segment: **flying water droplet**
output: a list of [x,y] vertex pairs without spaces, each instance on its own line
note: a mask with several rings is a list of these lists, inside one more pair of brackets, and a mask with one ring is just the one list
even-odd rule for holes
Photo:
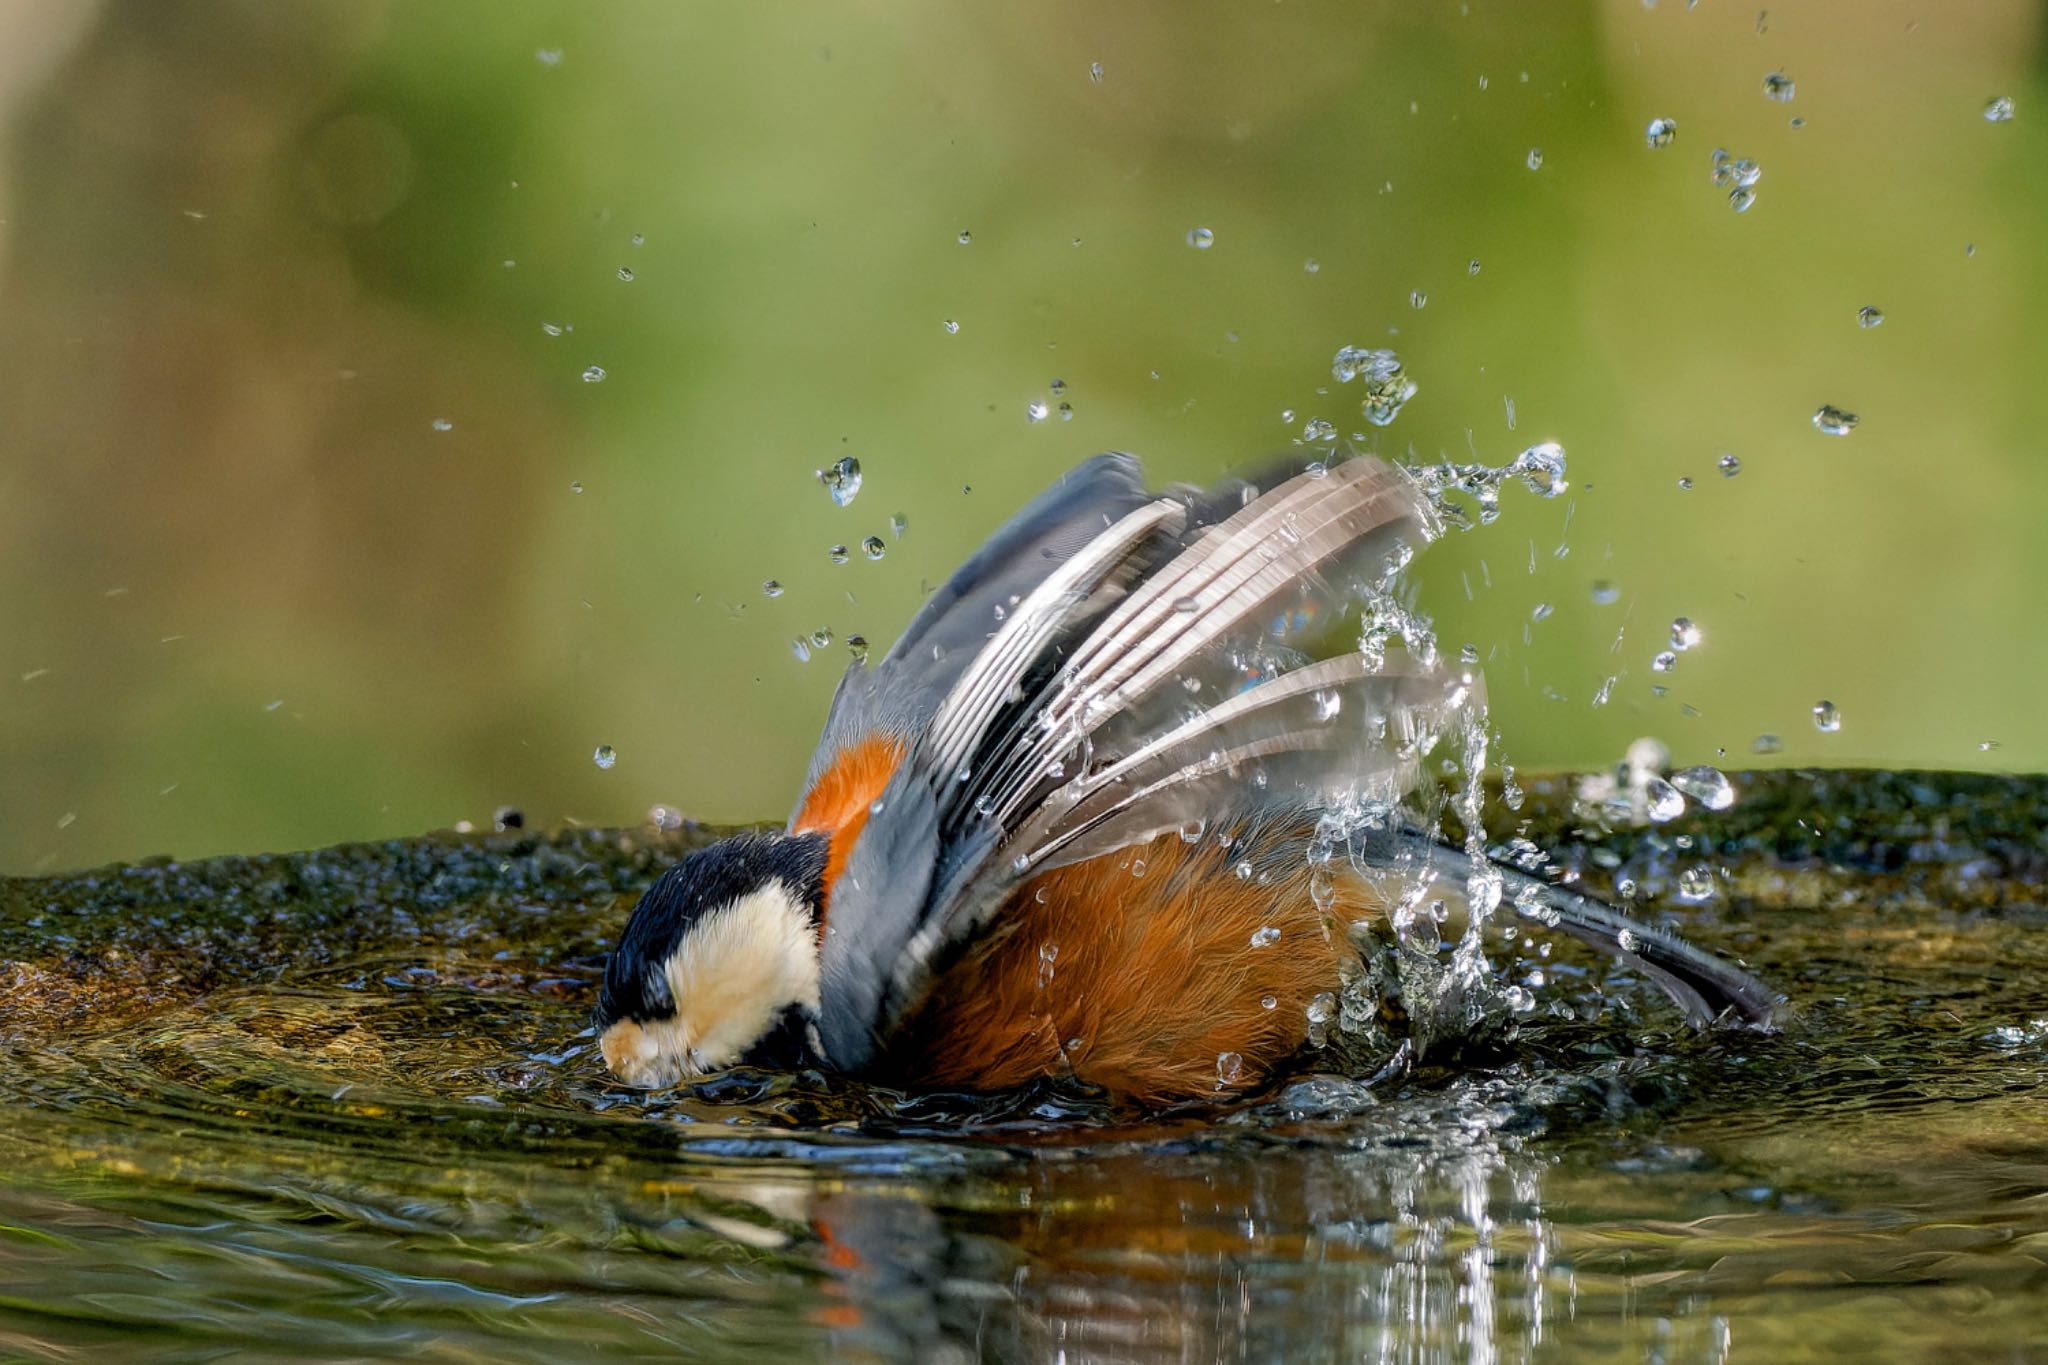
[[1675,669],[1676,661],[1676,655],[1674,651],[1667,650],[1658,652],[1653,658],[1651,664],[1652,671],[1660,673],[1669,673]]
[[597,767],[604,770],[609,770],[616,764],[618,756],[614,747],[607,743],[601,743],[596,748],[593,755],[593,759]]
[[1611,605],[1620,599],[1621,592],[1617,585],[1605,580],[1596,580],[1591,586],[1591,601],[1597,605]]
[[764,581],[762,585],[763,594],[771,599],[780,597],[785,591],[784,586],[777,580],[771,578]]
[[811,656],[811,651],[808,643],[803,637],[797,637],[792,640],[791,645],[792,654],[799,663],[809,663]]
[[1859,326],[1865,329],[1871,329],[1879,326],[1884,322],[1885,316],[1881,309],[1872,305],[1865,305],[1859,309],[1857,315]]
[[617,271],[618,278],[623,282],[632,282],[635,278],[635,274],[632,268],[627,266],[620,266]]
[[430,424],[432,430],[444,433],[452,430],[454,425],[451,420],[444,418],[434,418]]
[[1825,434],[1833,436],[1845,436],[1859,424],[1860,419],[1856,414],[1831,405],[1823,405],[1814,414],[1811,420],[1815,428]]
[[1658,775],[1650,774],[1645,781],[1642,790],[1646,803],[1646,812],[1650,821],[1661,824],[1675,819],[1684,813],[1686,803],[1683,794],[1670,782]]
[[1739,474],[1741,467],[1741,463],[1738,457],[1731,453],[1723,453],[1717,461],[1717,465],[1724,478],[1732,478]]
[[1091,82],[1097,84],[1103,83],[1104,75],[1104,67],[1100,61],[1090,63],[1089,72]]
[[842,565],[848,562],[850,557],[848,547],[843,544],[835,544],[828,549],[828,557],[832,563]]
[[815,476],[827,491],[835,505],[845,507],[854,501],[862,485],[863,477],[860,461],[851,455],[841,458],[825,469],[817,471]]
[[1486,918],[1501,903],[1505,881],[1498,870],[1487,864],[1466,877],[1466,901],[1472,915],[1480,919]]
[[1676,652],[1684,652],[1698,646],[1702,642],[1703,636],[1698,626],[1687,617],[1677,617],[1671,624],[1669,638],[1670,647]]
[[1832,701],[1823,700],[1813,705],[1812,714],[1816,728],[1823,733],[1835,733],[1841,729],[1841,717],[1839,709]]
[[1776,754],[1782,751],[1782,738],[1775,733],[1761,733],[1754,738],[1750,746],[1753,753],[1764,755]]
[[814,649],[824,649],[832,643],[833,633],[829,628],[822,626],[811,631],[810,642]]
[[1677,128],[1675,120],[1660,117],[1651,119],[1646,127],[1646,144],[1649,149],[1658,149],[1668,146],[1675,139]]
[[876,561],[881,560],[886,552],[885,543],[878,535],[870,535],[861,542],[862,549],[868,559]]
[[1425,308],[1428,298],[1426,292],[1419,290],[1411,291],[1410,300],[1412,308],[1419,310]]
[[604,382],[608,376],[607,372],[603,367],[596,365],[591,365],[584,370],[581,377],[585,383],[592,384]]
[[569,487],[569,491],[573,494],[581,494],[584,490],[584,484],[580,481],[572,481]]
[[957,235],[957,240],[959,244],[963,246],[971,244],[973,239],[970,230],[962,228]]
[[1678,893],[1680,899],[1691,902],[1705,901],[1713,897],[1716,890],[1716,881],[1713,869],[1703,865],[1696,865],[1682,870],[1678,878]]
[[1674,773],[1670,779],[1671,785],[1688,797],[1711,811],[1721,811],[1730,808],[1736,800],[1736,790],[1726,775],[1716,768],[1703,765],[1682,769]]
[[1186,236],[1186,241],[1189,246],[1199,250],[1205,250],[1212,246],[1215,240],[1213,231],[1205,226],[1199,226],[1189,230]]
[[2015,113],[2015,105],[2011,96],[1998,96],[1991,99],[1984,108],[1983,117],[1989,123],[2005,123],[2013,120]]
[[1544,155],[1541,149],[1532,147],[1525,158],[1528,169],[1533,172],[1540,170],[1544,162]]
[[890,518],[890,525],[892,536],[900,540],[907,529],[907,516],[903,513],[897,512]]
[[1768,99],[1778,102],[1790,102],[1795,96],[1796,90],[1795,81],[1780,70],[1765,76],[1762,83],[1763,92]]
[[960,330],[960,325],[958,321],[954,319],[949,318],[944,320],[942,325],[945,332],[949,334],[957,334]]
[[1044,400],[1031,400],[1027,405],[1026,411],[1027,421],[1034,424],[1043,422],[1050,413],[1050,406]]

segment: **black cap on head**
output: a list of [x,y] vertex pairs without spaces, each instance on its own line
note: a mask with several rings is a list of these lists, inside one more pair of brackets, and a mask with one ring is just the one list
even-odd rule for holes
[[595,1021],[600,1032],[621,1019],[642,1022],[670,1018],[677,1012],[664,969],[684,939],[706,915],[731,905],[776,880],[790,888],[814,915],[824,901],[824,875],[829,844],[825,835],[764,833],[735,836],[689,855],[657,879],[635,908],[608,963]]

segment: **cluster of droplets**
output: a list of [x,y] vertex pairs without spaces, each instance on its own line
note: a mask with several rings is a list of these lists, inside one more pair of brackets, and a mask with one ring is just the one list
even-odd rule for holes
[[1736,787],[1723,771],[1710,765],[1689,766],[1667,774],[1668,752],[1657,740],[1645,738],[1632,744],[1624,760],[1609,772],[1589,775],[1579,780],[1576,809],[1580,817],[1601,827],[1622,827],[1669,823],[1684,815],[1692,804],[1711,812],[1727,811],[1737,801]]
[[1712,154],[1712,178],[1715,185],[1727,190],[1730,206],[1737,213],[1747,212],[1757,200],[1755,187],[1762,177],[1761,169],[1753,159],[1733,157],[1725,148],[1715,148]]
[[[1462,529],[1491,524],[1499,516],[1499,496],[1502,485],[1517,480],[1540,498],[1556,498],[1568,490],[1565,450],[1555,442],[1544,442],[1527,448],[1505,465],[1448,462],[1417,467],[1413,472],[1445,524]],[[1477,511],[1468,511],[1461,500],[1469,499]]]
[[1063,421],[1071,421],[1074,414],[1073,406],[1065,397],[1067,386],[1065,379],[1055,378],[1049,384],[1050,400],[1035,397],[1026,403],[1026,421],[1031,424],[1041,423],[1056,414]]
[[1341,385],[1360,380],[1363,391],[1361,411],[1367,423],[1377,427],[1389,426],[1417,391],[1417,384],[1405,373],[1399,356],[1391,349],[1344,346],[1336,352],[1332,362],[1332,375]]

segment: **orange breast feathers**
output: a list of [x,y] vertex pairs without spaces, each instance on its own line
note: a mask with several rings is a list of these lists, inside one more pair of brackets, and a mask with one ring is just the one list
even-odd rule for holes
[[880,798],[904,754],[905,745],[899,738],[873,733],[843,747],[806,794],[791,828],[794,833],[819,832],[830,836],[824,883],[828,911],[832,886],[844,870],[853,847],[868,818],[873,802]]
[[[898,1033],[888,1068],[909,1084],[995,1089],[1066,1073],[1119,1094],[1153,1104],[1230,1094],[1260,1084],[1307,1040],[1307,1008],[1318,993],[1338,990],[1345,964],[1357,962],[1344,926],[1379,909],[1377,901],[1341,862],[1333,868],[1336,895],[1326,911],[1316,907],[1306,855],[1307,828],[1264,832],[1253,847],[1224,848],[1213,839],[1190,845],[1176,835],[1044,875],[1020,888],[963,956],[941,975]],[[1245,862],[1274,871],[1242,880],[1236,870]]]

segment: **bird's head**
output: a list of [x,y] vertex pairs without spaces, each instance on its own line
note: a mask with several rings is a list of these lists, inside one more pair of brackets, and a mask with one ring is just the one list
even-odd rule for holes
[[615,1074],[633,1086],[658,1087],[746,1061],[785,1066],[801,1060],[819,997],[819,929],[828,843],[823,835],[752,834],[734,837],[692,854],[661,876],[639,901],[608,964],[595,1020],[604,1059]]

